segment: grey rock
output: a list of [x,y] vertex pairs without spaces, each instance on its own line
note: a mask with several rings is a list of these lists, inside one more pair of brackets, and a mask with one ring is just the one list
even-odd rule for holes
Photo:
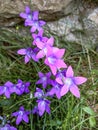
[[53,20],[51,21],[61,18],[63,15],[64,17],[64,11],[63,11],[66,7],[72,0],[30,0],[32,1],[28,0],[21,0],[23,1],[19,0],[0,0],[0,26],[12,26],[20,22],[21,20],[21,18],[19,18],[19,13],[24,11],[26,5],[30,6],[32,10],[39,10],[40,12],[40,18],[44,19],[44,20],[48,21]]
[[83,45],[86,47],[94,47],[98,45],[98,8],[97,8],[93,6],[90,8],[86,8],[89,6],[85,4],[85,7],[84,9],[84,5],[83,5],[79,3],[78,2],[78,6],[73,3],[70,8],[70,11],[72,7],[74,7],[74,11],[69,14],[70,15],[63,17],[65,18],[62,18],[57,21],[52,22],[48,22],[47,26],[46,28],[50,29],[49,31],[53,34],[58,35],[56,36],[62,37],[65,42],[76,43]]

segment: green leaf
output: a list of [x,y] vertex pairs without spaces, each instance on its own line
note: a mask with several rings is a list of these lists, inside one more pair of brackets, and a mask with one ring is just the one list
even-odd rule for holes
[[92,117],[92,115],[89,119],[89,123],[91,127],[95,127],[96,126],[96,122],[95,117]]
[[95,115],[95,112],[89,107],[84,107],[83,109],[87,114],[91,115]]

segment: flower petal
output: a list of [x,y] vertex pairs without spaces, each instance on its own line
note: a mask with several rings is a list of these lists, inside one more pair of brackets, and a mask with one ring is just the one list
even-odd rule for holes
[[28,7],[30,6],[26,6],[25,10],[27,14],[31,12],[30,8]]
[[70,91],[75,97],[80,98],[80,93],[78,87],[75,85],[74,85],[70,87]]
[[74,80],[75,84],[79,85],[82,84],[87,81],[87,78],[83,77],[74,77]]
[[40,26],[42,26],[46,24],[46,22],[42,20],[40,20],[39,23]]
[[62,78],[57,77],[56,80],[58,83],[62,85],[63,84],[62,79]]
[[35,32],[36,30],[36,28],[33,24],[32,22],[31,26],[32,26],[30,30],[31,32]]
[[30,58],[27,56],[25,56],[25,64],[29,62]]
[[37,34],[33,33],[32,36],[34,40],[37,36]]
[[50,113],[50,108],[48,104],[46,104],[46,111],[49,115]]
[[41,50],[37,53],[36,58],[38,59],[43,58],[45,55],[43,51],[44,50]]
[[45,101],[40,101],[38,104],[38,108],[40,116],[42,116],[44,114],[45,110]]
[[2,86],[0,86],[0,94],[1,96],[4,92],[4,87]]
[[58,60],[57,61],[56,65],[58,69],[63,68],[67,68],[67,66],[64,62],[64,61],[60,59]]
[[26,53],[26,49],[21,49],[16,52],[21,55],[25,55]]
[[39,11],[34,11],[33,14],[33,20],[38,20]]
[[37,84],[41,84],[42,83],[42,79],[40,79],[35,83]]
[[16,124],[19,125],[22,120],[22,116],[20,115],[19,114],[16,120]]
[[40,78],[44,76],[45,75],[41,72],[38,72],[38,74]]
[[57,58],[62,58],[65,52],[65,49],[58,49],[57,53],[56,51],[57,55],[56,54]]
[[55,66],[51,65],[49,65],[50,68],[54,76],[55,74],[56,76],[57,68]]
[[5,96],[8,98],[10,98],[10,93],[7,89],[5,92]]
[[23,119],[27,124],[29,121],[29,119],[27,115],[25,114],[23,115]]
[[53,46],[54,42],[54,38],[52,37],[48,39],[47,44],[51,46]]
[[44,49],[42,48],[46,45],[42,42],[40,41],[37,41],[36,44],[39,49]]
[[21,12],[19,16],[25,19],[27,18],[27,14],[22,12],[22,14]]
[[4,85],[9,87],[14,85],[13,84],[13,83],[9,81],[7,81]]
[[65,84],[61,89],[60,95],[63,96],[69,91],[69,86],[68,88]]
[[66,72],[66,77],[73,77],[74,75],[74,74],[73,70],[71,66],[69,66]]

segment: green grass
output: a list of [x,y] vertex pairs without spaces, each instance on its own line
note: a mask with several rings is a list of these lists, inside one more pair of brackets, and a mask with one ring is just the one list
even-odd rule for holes
[[[13,94],[9,100],[4,97],[5,96],[0,96],[0,115],[6,115],[8,120],[11,120],[11,124],[16,127],[20,130],[25,130],[23,129],[30,130],[98,130],[98,108],[94,107],[98,104],[98,53],[93,50],[88,49],[80,44],[80,45],[74,43],[74,44],[70,43],[66,43],[55,37],[56,41],[56,45],[61,44],[63,44],[63,47],[66,48],[66,53],[64,58],[67,65],[72,65],[73,68],[75,72],[75,75],[80,75],[88,78],[88,81],[84,84],[80,86],[79,86],[81,94],[81,98],[77,99],[70,93],[63,97],[59,100],[57,98],[53,98],[51,101],[51,114],[49,115],[45,112],[44,116],[40,117],[36,115],[31,115],[30,118],[30,123],[26,124],[23,122],[18,126],[15,125],[15,118],[10,117],[11,113],[12,112],[17,111],[20,105],[24,105],[26,109],[30,109],[34,107],[35,103],[35,99],[34,98],[30,99],[30,94],[25,94],[21,96],[17,96]],[[18,34],[16,29],[16,33],[12,33],[11,31],[1,30],[0,31],[0,85],[4,84],[8,80],[14,83],[16,83],[18,79],[21,79],[26,82],[26,81],[30,81],[31,83],[30,89],[32,94],[35,90],[35,82],[37,81],[38,77],[38,71],[46,72],[50,69],[44,65],[42,61],[39,62],[41,63],[36,64],[35,62],[31,61],[27,64],[23,64],[23,57],[18,55],[16,53],[18,49],[26,47],[29,45],[31,46],[32,39],[31,38],[29,33],[27,37]],[[19,29],[21,30],[21,26]]]

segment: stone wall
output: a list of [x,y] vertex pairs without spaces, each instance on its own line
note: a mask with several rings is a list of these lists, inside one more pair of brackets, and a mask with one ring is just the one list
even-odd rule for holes
[[32,10],[39,10],[40,12],[40,19],[45,19],[43,20],[47,21],[47,25],[45,26],[45,30],[46,30],[53,34],[57,35],[57,36],[62,38],[65,42],[69,42],[81,44],[85,45],[89,47],[96,46],[98,43],[98,7],[96,3],[97,2],[93,2],[90,0],[87,1],[83,0],[40,0],[22,0],[24,1],[18,0],[0,0],[0,27],[3,28],[10,28],[10,29],[16,24],[21,24],[19,23],[23,20],[19,17],[19,13],[24,11],[25,10],[25,6],[28,5],[30,6]]

